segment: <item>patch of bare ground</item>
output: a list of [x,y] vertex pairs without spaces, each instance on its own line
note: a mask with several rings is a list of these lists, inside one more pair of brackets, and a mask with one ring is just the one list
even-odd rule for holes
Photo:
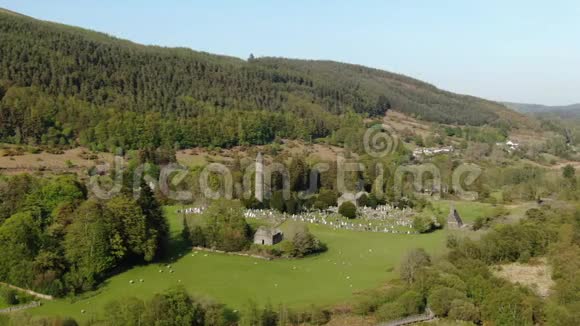
[[88,168],[104,162],[113,162],[113,155],[108,153],[93,153],[84,148],[75,148],[63,152],[59,154],[55,154],[46,152],[36,153],[24,153],[14,156],[0,156],[0,172],[7,174],[11,174],[27,172],[29,173],[46,171],[49,172],[74,172],[79,173],[84,171]]
[[253,160],[259,152],[263,153],[266,161],[270,160],[272,152],[275,151],[277,155],[284,155],[288,157],[295,156],[305,156],[312,161],[332,161],[336,160],[337,155],[345,152],[342,148],[335,146],[323,144],[307,144],[301,141],[295,140],[283,140],[282,144],[276,145],[250,146],[239,146],[228,149],[217,149],[213,150],[202,148],[197,148],[181,150],[176,153],[177,161],[181,164],[188,166],[202,166],[212,162],[221,162],[225,163],[230,162],[236,158]]
[[399,112],[393,111],[389,111],[386,115],[384,119],[385,124],[390,127],[398,133],[396,134],[402,134],[410,132],[420,135],[424,137],[430,135],[432,132],[431,125],[427,122],[418,120],[414,118]]
[[[336,160],[337,155],[345,151],[340,147],[323,144],[307,144],[301,141],[293,140],[284,140],[280,145],[246,146],[240,146],[229,149],[217,149],[195,148],[177,151],[176,156],[178,162],[183,165],[192,167],[201,166],[214,162],[227,164],[232,162],[237,158],[253,161],[260,151],[264,154],[266,161],[270,161],[274,151],[287,157],[305,155],[310,161],[331,161]],[[113,155],[109,153],[94,153],[85,148],[77,148],[66,150],[60,153],[51,153],[47,152],[33,153],[13,150],[13,145],[4,145],[0,150],[0,171],[4,174],[33,173],[85,173],[87,168],[100,164],[113,162]]]
[[525,264],[519,263],[513,263],[496,266],[492,269],[495,276],[508,280],[513,283],[520,284],[530,288],[538,295],[544,298],[549,296],[551,288],[555,284],[551,277],[552,271],[551,267],[544,258],[530,260],[530,263]]
[[[420,120],[412,117],[403,113],[391,110],[386,115],[384,119],[385,124],[395,130],[399,135],[412,132],[413,133],[425,137],[434,133],[434,126],[451,127],[453,125],[443,124],[438,124]],[[530,145],[545,143],[549,139],[555,135],[555,133],[539,131],[539,129],[536,122],[530,120],[518,113],[509,111],[507,115],[513,115],[512,118],[517,120],[522,124],[523,128],[515,128],[511,130],[509,138],[512,139],[521,144]]]
[[543,132],[532,129],[515,129],[511,131],[510,130],[510,134],[509,138],[518,143],[529,146],[532,145],[536,145],[544,143],[550,138],[555,136],[555,134],[550,132]]

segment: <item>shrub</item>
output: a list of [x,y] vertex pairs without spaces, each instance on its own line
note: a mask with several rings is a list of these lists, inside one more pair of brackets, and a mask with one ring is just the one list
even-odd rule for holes
[[451,308],[451,303],[456,299],[465,299],[465,294],[458,291],[454,289],[445,287],[438,287],[431,292],[428,299],[428,303],[432,311],[438,316],[443,317],[447,316]]
[[508,286],[493,290],[493,294],[486,297],[481,307],[482,318],[488,320],[496,325],[535,325],[538,321],[537,317],[541,315],[539,299],[523,290],[513,287]]
[[329,207],[323,201],[317,200],[316,200],[312,206],[314,209],[323,210],[327,209]]
[[299,212],[300,208],[299,202],[295,199],[293,198],[289,198],[285,203],[285,212],[287,212],[289,214],[295,214]]
[[[369,197],[365,194],[363,194],[358,198],[357,202],[360,207],[364,207],[371,206],[370,204],[369,206]],[[376,207],[376,204],[375,205]]]
[[365,315],[371,313],[376,312],[379,307],[386,303],[395,301],[405,292],[405,288],[399,286],[395,286],[383,291],[371,291],[365,294],[359,302],[354,306],[353,311],[358,314],[362,314]]
[[413,283],[415,281],[415,277],[418,271],[422,268],[430,265],[431,261],[430,257],[423,248],[412,250],[405,256],[401,264],[400,269],[401,278],[409,283]]
[[541,210],[536,208],[532,208],[528,210],[527,210],[525,214],[528,219],[538,221],[545,221],[546,219],[546,217],[544,211]]
[[421,313],[424,309],[424,299],[422,295],[415,291],[411,290],[406,292],[397,300],[401,305],[404,309],[406,315],[412,315]]
[[502,197],[503,203],[509,203],[513,202],[513,197],[511,191],[502,191]]
[[303,257],[310,254],[321,252],[326,250],[326,246],[323,244],[316,238],[310,232],[306,226],[296,232],[292,240],[292,247],[286,244],[285,243],[284,247],[293,249],[292,251],[286,252],[289,256],[294,257]]
[[345,217],[351,219],[352,219],[356,218],[357,214],[357,209],[355,205],[351,202],[346,202],[342,203],[339,208],[339,213]]
[[316,200],[321,202],[320,204],[326,207],[324,207],[320,209],[325,209],[331,206],[335,206],[337,204],[338,194],[334,191],[326,189],[321,189],[321,190]]
[[379,307],[376,314],[378,319],[381,321],[388,321],[397,319],[405,316],[406,314],[405,308],[400,302],[396,301],[394,302],[390,302],[383,305]]
[[432,231],[436,228],[435,227],[433,220],[431,218],[424,216],[418,215],[414,218],[413,223],[413,227],[417,232],[422,233],[427,233]]
[[371,193],[368,198],[368,203],[367,203],[369,207],[375,208],[379,205],[383,205],[386,204],[386,199],[385,201],[384,196],[379,198],[373,193]]
[[244,207],[250,209],[260,209],[264,208],[264,204],[256,199],[253,194],[250,198],[242,198],[241,201]]
[[528,263],[531,258],[531,255],[529,251],[528,250],[524,250],[521,254],[519,258],[518,257],[518,262],[524,264]]
[[453,234],[449,234],[447,237],[446,242],[446,247],[450,249],[454,249],[458,247],[459,243],[459,239],[458,239],[457,235]]
[[353,308],[353,312],[357,314],[363,315],[367,315],[376,311],[379,306],[380,302],[382,301],[380,297],[368,295],[361,299],[362,300],[357,301]]
[[394,289],[394,291],[390,291],[386,297],[379,298],[385,303],[379,306],[376,313],[379,320],[387,321],[421,313],[425,307],[424,297],[420,293],[413,290],[409,290],[401,294],[401,289]]
[[553,325],[563,326],[570,325],[575,325],[579,324],[576,321],[580,320],[580,312],[576,310],[576,311],[554,303],[549,303],[546,308],[546,320],[549,322],[546,324]]
[[330,320],[331,315],[329,311],[320,308],[314,307],[313,306],[311,311],[310,318],[310,323],[313,325],[323,325],[329,322]]
[[9,305],[15,305],[19,303],[18,298],[18,293],[14,290],[9,288],[5,288],[0,290],[0,293],[4,302]]
[[442,273],[437,280],[437,284],[442,286],[457,290],[462,293],[467,291],[467,286],[463,280],[457,275],[452,273]]
[[261,318],[261,325],[264,326],[276,326],[278,323],[278,315],[276,311],[275,311],[270,303],[269,303],[262,309]]
[[452,301],[450,309],[448,315],[449,319],[468,321],[476,323],[475,322],[479,321],[479,312],[473,303],[467,301],[465,300],[457,299]]
[[270,208],[274,209],[280,212],[285,212],[285,204],[284,200],[283,193],[282,191],[276,191],[272,193],[272,196],[270,200]]
[[194,225],[191,229],[189,233],[189,239],[192,246],[206,247],[206,243],[205,236],[203,230],[199,225]]
[[472,229],[475,231],[479,230],[484,227],[485,223],[485,221],[483,217],[478,217],[474,222]]

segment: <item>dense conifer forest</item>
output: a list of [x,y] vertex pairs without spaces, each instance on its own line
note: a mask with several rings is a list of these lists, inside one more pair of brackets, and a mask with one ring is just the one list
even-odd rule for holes
[[34,19],[0,10],[0,140],[5,142],[40,145],[84,145],[100,150],[111,150],[116,147],[133,148],[168,146],[182,148],[196,146],[230,147],[237,145],[268,143],[277,137],[309,140],[329,136],[340,127],[341,116],[351,111],[364,117],[382,117],[390,108],[428,120],[444,123],[478,125],[488,124],[504,126],[510,124],[502,117],[507,111],[503,105],[468,96],[461,96],[440,90],[431,85],[403,76],[360,66],[327,61],[312,61],[250,57],[246,60],[194,51],[182,48],[166,48],[140,45],[95,32]]

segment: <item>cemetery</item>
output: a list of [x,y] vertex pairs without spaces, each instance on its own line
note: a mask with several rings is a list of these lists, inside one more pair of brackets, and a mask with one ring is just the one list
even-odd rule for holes
[[[326,226],[332,229],[341,229],[353,231],[381,232],[385,233],[402,234],[410,234],[417,233],[413,230],[412,223],[415,212],[409,208],[399,209],[387,204],[378,206],[376,208],[366,207],[359,207],[357,210],[359,216],[355,219],[349,219],[344,217],[338,213],[338,207],[331,207],[326,210],[311,210],[296,214],[290,214],[284,213],[271,209],[246,209],[243,216],[247,219],[261,220],[275,224],[279,224],[287,220],[311,224],[316,224]],[[182,214],[202,214],[205,210],[200,207],[191,207],[179,209],[175,213]]]
[[246,219],[254,219],[270,221],[281,221],[290,220],[303,223],[323,225],[332,229],[340,229],[352,231],[381,232],[399,234],[410,234],[414,233],[412,226],[414,212],[408,208],[400,210],[387,205],[383,205],[376,208],[363,207],[358,209],[358,215],[360,216],[355,219],[347,219],[338,213],[338,207],[332,207],[325,211],[309,211],[298,214],[290,214],[282,213],[272,210],[260,210],[254,209],[246,210],[245,215]]

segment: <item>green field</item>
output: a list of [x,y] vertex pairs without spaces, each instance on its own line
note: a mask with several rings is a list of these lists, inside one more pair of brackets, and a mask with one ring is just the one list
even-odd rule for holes
[[0,298],[0,309],[8,308],[10,306],[2,299],[4,298]]
[[494,205],[479,202],[463,201],[458,201],[440,200],[438,201],[433,201],[432,204],[435,212],[428,210],[427,214],[428,213],[445,216],[446,217],[449,213],[451,205],[454,205],[460,215],[462,219],[465,223],[470,223],[474,222],[477,218],[492,215],[495,209]]
[[[0,309],[2,309],[10,307],[10,306],[5,300],[2,294],[0,297]],[[1,293],[6,290],[6,289],[7,288],[2,285],[0,285],[0,293]]]
[[[348,301],[358,291],[375,288],[396,275],[396,267],[405,253],[412,248],[422,247],[433,253],[440,252],[444,249],[445,230],[425,235],[403,235],[355,232],[343,230],[332,230],[322,226],[310,225],[311,231],[329,246],[329,250],[321,255],[296,260],[282,259],[270,261],[252,258],[200,252],[194,256],[190,251],[170,263],[174,273],[170,273],[166,263],[137,267],[109,279],[97,291],[83,295],[81,299],[62,299],[49,302],[29,312],[38,315],[56,315],[73,317],[80,321],[96,317],[103,313],[103,307],[110,301],[132,296],[146,299],[173,286],[182,285],[193,294],[206,296],[227,304],[234,309],[242,307],[250,298],[260,303],[284,303],[295,308],[312,304],[323,305]],[[175,214],[176,207],[168,207],[166,211],[171,224],[173,236],[177,239],[182,228],[182,218]]]

